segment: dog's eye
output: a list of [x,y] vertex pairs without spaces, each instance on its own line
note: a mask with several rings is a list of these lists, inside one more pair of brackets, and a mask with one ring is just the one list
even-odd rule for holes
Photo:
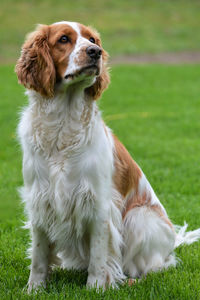
[[92,36],[89,40],[91,43],[95,43],[95,40]]
[[58,42],[62,43],[66,43],[70,42],[70,40],[68,36],[64,35],[62,36],[61,37],[58,41]]

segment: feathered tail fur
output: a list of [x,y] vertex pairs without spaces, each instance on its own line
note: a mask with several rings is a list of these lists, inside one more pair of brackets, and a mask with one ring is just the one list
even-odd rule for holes
[[193,243],[199,240],[200,238],[200,228],[193,231],[186,232],[188,225],[185,221],[184,224],[184,226],[174,225],[175,231],[176,229],[176,233],[175,248],[176,248],[183,244],[188,244],[188,245]]

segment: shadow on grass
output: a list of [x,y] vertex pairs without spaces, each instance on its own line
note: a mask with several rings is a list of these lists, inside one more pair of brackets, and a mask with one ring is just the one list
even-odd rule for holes
[[46,291],[51,293],[52,289],[58,293],[62,291],[64,286],[72,286],[78,288],[83,288],[86,286],[87,276],[87,271],[83,271],[71,270],[65,270],[57,268],[53,270],[51,274],[48,282]]

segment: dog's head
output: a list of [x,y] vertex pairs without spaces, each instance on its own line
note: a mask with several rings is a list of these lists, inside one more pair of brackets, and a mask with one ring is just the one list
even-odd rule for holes
[[60,83],[66,86],[79,83],[85,83],[85,93],[94,99],[99,98],[102,92],[109,84],[109,76],[106,64],[108,55],[102,47],[99,35],[95,30],[78,23],[70,22],[61,22],[50,25],[39,25],[33,33],[29,34],[22,48],[21,56],[18,61],[16,67],[16,72],[20,83],[24,85],[27,89],[32,89],[38,92],[46,98],[50,98],[54,96],[55,90],[55,85]]

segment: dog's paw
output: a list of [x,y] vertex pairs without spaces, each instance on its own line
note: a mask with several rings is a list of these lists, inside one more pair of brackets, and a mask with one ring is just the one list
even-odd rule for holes
[[101,290],[105,290],[106,282],[106,281],[103,277],[101,278],[91,275],[89,275],[87,281],[87,285],[86,283],[87,288],[94,288],[98,290],[103,289]]
[[29,281],[27,285],[28,285],[27,292],[29,295],[32,291],[36,291],[37,292],[41,287],[46,288],[46,282],[44,281]]

